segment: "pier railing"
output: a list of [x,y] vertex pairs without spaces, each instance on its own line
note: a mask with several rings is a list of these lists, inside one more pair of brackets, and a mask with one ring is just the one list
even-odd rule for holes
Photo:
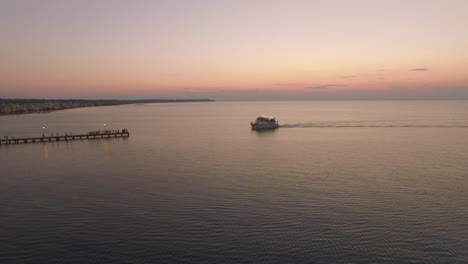
[[97,131],[91,132],[84,134],[76,134],[68,133],[64,135],[52,134],[49,136],[44,135],[37,137],[19,137],[21,138],[13,137],[5,137],[0,139],[0,145],[29,143],[52,142],[77,140],[88,139],[111,138],[124,137],[128,137],[130,134],[127,129],[122,129],[124,130],[120,130],[114,131],[115,130],[101,131]]

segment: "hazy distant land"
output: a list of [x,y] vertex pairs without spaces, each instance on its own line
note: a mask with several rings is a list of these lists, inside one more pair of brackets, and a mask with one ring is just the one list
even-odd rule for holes
[[75,99],[0,99],[0,115],[16,114],[37,113],[76,108],[100,106],[106,106],[128,104],[158,103],[171,103],[194,102],[213,102],[216,100],[208,99],[156,99],[134,100],[97,100]]

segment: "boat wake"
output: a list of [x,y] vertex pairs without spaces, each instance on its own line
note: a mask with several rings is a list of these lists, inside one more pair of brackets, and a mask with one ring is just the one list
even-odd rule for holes
[[357,121],[335,122],[318,122],[300,123],[286,124],[280,125],[280,128],[355,128],[364,127],[387,128],[398,127],[405,128],[403,127],[412,128],[468,128],[468,120],[458,120],[436,121],[431,121],[427,120],[423,121],[419,120],[409,120],[389,121],[380,120],[382,121]]

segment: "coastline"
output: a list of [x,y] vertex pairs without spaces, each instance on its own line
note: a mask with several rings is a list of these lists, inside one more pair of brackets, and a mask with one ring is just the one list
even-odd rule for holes
[[79,108],[90,107],[111,106],[131,104],[160,103],[180,103],[203,102],[216,102],[212,99],[154,99],[132,100],[113,100],[109,99],[99,100],[69,99],[0,99],[0,116],[12,115],[33,114],[49,113],[55,111]]

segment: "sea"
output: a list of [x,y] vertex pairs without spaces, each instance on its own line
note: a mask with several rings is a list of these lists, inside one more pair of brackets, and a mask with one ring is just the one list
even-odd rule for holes
[[[301,101],[162,103],[81,108],[47,113],[0,116],[0,136],[36,136],[94,131],[129,129],[129,138],[82,140],[0,146],[0,263],[334,263],[468,263],[468,101]],[[249,123],[261,114],[276,116],[280,124],[280,129],[268,131],[252,131]]]

